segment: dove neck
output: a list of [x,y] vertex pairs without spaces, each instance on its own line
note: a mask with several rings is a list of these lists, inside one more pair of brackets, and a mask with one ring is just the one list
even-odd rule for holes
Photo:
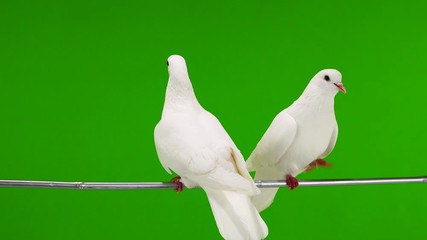
[[329,92],[316,91],[316,89],[307,88],[299,98],[295,101],[293,105],[298,106],[310,107],[314,109],[316,109],[320,111],[334,111],[334,98],[336,94],[337,93]]
[[174,109],[172,110],[183,109],[196,109],[201,108],[194,93],[192,85],[188,76],[170,76],[167,87],[166,94],[164,110]]

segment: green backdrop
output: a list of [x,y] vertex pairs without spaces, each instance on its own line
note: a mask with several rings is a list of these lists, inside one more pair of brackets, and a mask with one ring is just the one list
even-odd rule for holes
[[[247,158],[275,115],[299,96],[311,77],[323,68],[335,68],[341,71],[348,94],[336,96],[336,113],[340,131],[337,146],[327,159],[335,165],[333,169],[321,169],[298,176],[306,179],[418,176],[427,174],[427,163],[424,155],[427,132],[426,88],[427,52],[426,1],[298,1],[257,2],[237,1],[186,2],[182,1],[4,1],[0,1],[0,179],[20,179],[78,181],[167,181],[172,177],[165,172],[158,161],[153,140],[153,130],[161,115],[167,81],[166,58],[172,54],[182,54],[186,59],[196,95],[203,106],[217,116]],[[173,190],[122,191],[83,191],[52,189],[12,189],[0,188],[0,239],[216,239],[220,238],[204,192],[200,190],[189,190],[177,195]],[[301,188],[294,191],[282,189],[271,207],[261,214],[269,226],[269,239],[426,239],[427,185],[395,185]]]

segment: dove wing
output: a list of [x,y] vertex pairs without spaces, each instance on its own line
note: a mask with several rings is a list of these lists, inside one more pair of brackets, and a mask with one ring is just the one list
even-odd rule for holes
[[204,142],[197,133],[197,129],[193,128],[188,128],[185,130],[181,130],[183,129],[162,121],[156,126],[154,137],[157,152],[162,165],[168,173],[171,173],[170,168],[181,175],[194,174],[204,174],[211,171],[215,166],[215,153],[212,153],[210,148],[205,145]]
[[334,128],[333,132],[331,136],[329,144],[327,148],[324,153],[320,156],[320,158],[324,158],[328,156],[333,149],[336,143],[338,135],[338,125],[336,124]]
[[245,172],[249,175],[246,169],[240,170],[236,162],[233,151],[229,148],[227,152],[229,153],[229,157],[219,158],[216,159],[217,164],[211,171],[205,174],[195,174],[187,175],[188,179],[198,184],[204,188],[219,189],[244,193],[252,195],[258,193],[258,190],[250,177],[247,180]]
[[[201,122],[204,123],[205,139],[209,139],[211,146],[209,149],[211,159],[215,162],[215,166],[208,174],[209,176],[204,175],[205,179],[194,180],[210,187],[219,188],[226,188],[230,190],[234,190],[238,189],[247,192],[256,192],[257,189],[249,173],[246,168],[246,164],[243,156],[222,125],[216,117],[206,110],[201,115]],[[190,178],[194,178],[198,176],[193,176]],[[206,159],[201,160],[206,162]]]
[[270,166],[275,165],[286,152],[291,144],[293,143],[295,136],[297,132],[297,124],[294,118],[290,115],[284,110],[276,116],[271,124],[252,153],[247,162],[247,166],[250,171],[256,170],[260,167],[265,166]]
[[243,192],[250,192],[254,193],[256,188],[247,170],[243,157],[222,126],[214,116],[207,112],[207,114],[202,114],[200,118],[196,120],[192,119],[178,120],[180,118],[175,118],[172,120],[162,119],[155,129],[155,143],[157,152],[161,163],[167,172],[171,173],[170,169],[172,169],[182,177],[186,178],[199,185],[216,189],[239,190]]
[[204,111],[204,121],[210,126],[209,131],[210,129],[209,136],[216,136],[220,141],[219,145],[225,144],[230,150],[230,155],[235,167],[236,172],[243,177],[247,179],[252,181],[252,178],[247,170],[245,160],[243,156],[233,141],[224,128],[221,123],[214,115],[207,111]]

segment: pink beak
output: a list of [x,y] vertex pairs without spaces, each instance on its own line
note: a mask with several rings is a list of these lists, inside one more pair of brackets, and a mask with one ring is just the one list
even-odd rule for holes
[[343,84],[341,83],[334,83],[334,84],[339,90],[340,91],[344,93],[345,95],[346,91],[346,90]]

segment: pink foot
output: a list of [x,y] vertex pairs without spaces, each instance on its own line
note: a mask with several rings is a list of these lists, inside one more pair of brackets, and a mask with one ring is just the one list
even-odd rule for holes
[[328,167],[332,167],[333,165],[329,163],[322,159],[318,159],[310,163],[307,167],[305,171],[308,172],[310,172],[314,167],[318,168],[318,166]]
[[176,177],[172,178],[170,182],[172,182],[176,184],[177,184],[177,188],[173,190],[178,193],[183,191],[183,185],[181,181],[180,182],[181,178],[182,177],[177,176],[179,177]]
[[291,190],[292,190],[297,187],[298,187],[299,184],[297,179],[291,175],[287,174],[289,175],[286,175],[286,181],[287,185],[290,189]]

